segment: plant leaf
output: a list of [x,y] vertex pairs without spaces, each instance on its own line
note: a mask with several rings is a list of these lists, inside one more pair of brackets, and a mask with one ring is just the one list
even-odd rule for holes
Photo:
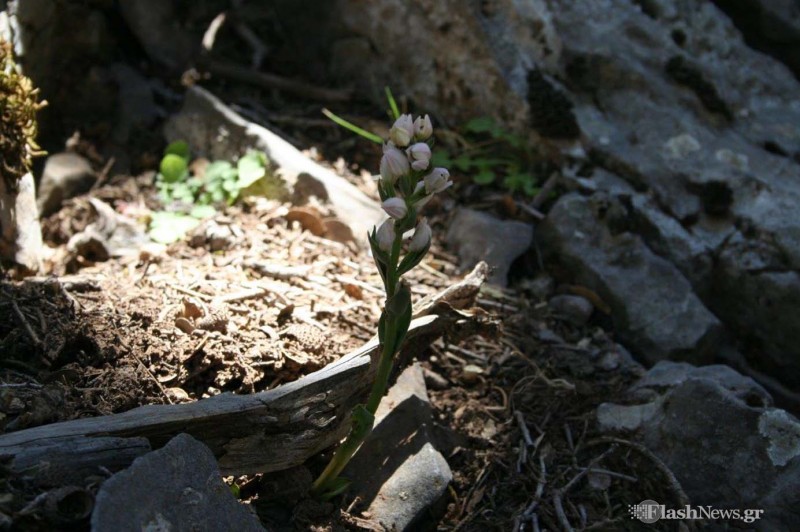
[[393,120],[396,120],[400,115],[399,109],[397,105],[396,101],[388,85],[384,88],[386,96],[390,109],[391,115]]
[[152,213],[151,218],[150,227],[148,233],[151,239],[158,243],[169,244],[177,241],[183,238],[186,233],[199,225],[200,221],[197,219],[183,214],[171,212],[160,211]]
[[483,185],[488,185],[494,182],[496,177],[495,173],[489,169],[484,169],[477,174],[473,176],[473,180],[476,184]]
[[476,133],[485,133],[491,131],[495,126],[494,121],[489,117],[484,116],[471,119],[464,127],[467,132]]
[[175,154],[167,154],[161,161],[159,170],[164,182],[169,183],[175,183],[186,177],[188,173],[187,168],[187,160]]
[[178,140],[171,143],[165,148],[164,153],[165,156],[171,154],[177,155],[187,161],[189,160],[190,154],[190,149],[188,143],[182,140]]
[[216,210],[213,206],[209,205],[195,205],[191,210],[189,214],[192,218],[203,219],[211,217],[216,214]]
[[266,174],[266,158],[262,153],[252,151],[240,158],[237,164],[238,178],[237,182],[240,188],[246,188],[265,176]]
[[353,124],[333,113],[327,109],[323,109],[322,113],[331,120],[337,124],[366,139],[379,144],[383,144],[383,139],[379,136],[373,133],[367,131]]

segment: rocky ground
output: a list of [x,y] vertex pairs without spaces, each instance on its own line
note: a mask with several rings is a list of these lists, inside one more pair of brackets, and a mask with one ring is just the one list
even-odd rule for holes
[[[798,325],[800,234],[794,210],[800,196],[797,59],[800,20],[793,2],[559,1],[456,3],[429,2],[310,2],[300,15],[291,3],[197,2],[46,2],[19,0],[2,17],[27,47],[22,63],[51,104],[42,117],[43,141],[52,154],[35,172],[39,187],[38,206],[47,253],[39,276],[1,282],[0,295],[0,454],[6,456],[0,493],[0,520],[7,529],[120,529],[176,522],[260,529],[622,530],[727,529],[792,530],[799,526],[800,455]],[[41,462],[72,463],[32,444],[47,424],[119,414],[143,405],[200,404],[226,392],[241,397],[289,389],[281,385],[321,375],[370,341],[381,309],[380,280],[359,236],[381,219],[373,180],[381,151],[320,117],[324,106],[385,137],[383,86],[388,82],[409,110],[433,113],[440,149],[466,152],[497,141],[462,125],[474,117],[488,117],[519,136],[525,149],[501,154],[530,163],[533,193],[476,183],[474,167],[452,168],[457,186],[425,208],[436,235],[433,251],[412,276],[415,305],[457,283],[481,260],[492,267],[451,328],[424,344],[410,342],[371,439],[346,473],[355,482],[343,495],[323,504],[307,497],[308,485],[327,461],[327,444],[286,466],[235,472],[228,451],[192,424],[186,434],[110,433],[116,458],[108,466],[42,473]],[[265,152],[279,178],[280,194],[254,196],[217,212],[175,244],[159,245],[147,238],[146,221],[161,206],[153,180],[165,143],[187,140],[195,160],[235,160],[251,148]],[[687,519],[644,525],[629,512],[644,499],[665,505],[764,510],[759,520]],[[209,31],[220,12],[227,16],[216,33]]]

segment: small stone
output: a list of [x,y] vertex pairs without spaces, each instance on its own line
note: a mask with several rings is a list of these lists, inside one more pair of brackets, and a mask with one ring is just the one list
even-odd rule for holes
[[463,367],[461,378],[462,381],[467,384],[473,384],[477,382],[483,373],[483,369],[476,365],[472,364],[469,364]]
[[560,344],[565,343],[565,340],[559,335],[553,331],[549,329],[543,329],[537,332],[537,336],[539,340],[545,343]]
[[522,288],[527,291],[537,300],[543,301],[549,298],[553,293],[555,289],[555,282],[553,278],[548,275],[539,275],[532,280],[525,282]]
[[425,382],[428,387],[435,390],[440,390],[447,389],[450,385],[449,381],[444,377],[435,371],[424,368],[423,371]]
[[480,261],[486,261],[493,270],[489,282],[505,287],[512,262],[530,248],[534,230],[531,225],[515,221],[502,221],[486,213],[462,208],[457,212],[450,225],[446,238],[448,244],[459,256],[461,269],[469,269]]
[[166,389],[167,396],[175,402],[186,402],[190,400],[188,393],[184,389],[177,387],[176,387]]
[[607,371],[611,371],[616,369],[620,366],[621,358],[622,358],[620,354],[616,352],[606,352],[600,359],[597,363],[597,366],[601,369]]
[[389,530],[419,530],[418,523],[445,494],[452,479],[452,473],[446,460],[434,446],[434,439],[431,432],[433,418],[422,369],[418,364],[405,369],[378,407],[375,429],[342,474],[353,481],[349,496],[358,497],[365,508],[355,508]]
[[69,152],[53,154],[46,161],[40,183],[37,203],[41,216],[47,216],[58,210],[64,201],[88,191],[96,180],[96,176],[88,160],[77,154]]
[[598,472],[593,471],[587,474],[587,478],[589,486],[594,490],[603,491],[607,490],[611,484],[611,478],[609,474]]
[[592,315],[594,308],[591,302],[583,297],[575,295],[558,295],[550,299],[549,306],[558,317],[571,324],[579,327],[585,325]]

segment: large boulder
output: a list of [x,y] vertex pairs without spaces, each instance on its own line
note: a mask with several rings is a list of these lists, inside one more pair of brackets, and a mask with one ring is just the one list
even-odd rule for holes
[[638,355],[651,364],[663,359],[684,360],[701,363],[711,361],[720,338],[721,324],[693,292],[690,283],[673,264],[652,252],[637,234],[622,230],[615,225],[622,207],[604,194],[599,193],[589,198],[576,194],[564,195],[551,210],[546,221],[539,228],[538,237],[543,249],[557,258],[577,281],[598,293],[610,307],[615,325],[621,337]]
[[793,530],[800,522],[800,439],[800,422],[785,411],[771,407],[771,398],[757,383],[725,366],[694,367],[687,364],[661,362],[651,369],[630,391],[630,405],[604,403],[598,409],[598,424],[602,430],[638,440],[650,449],[671,469],[693,505],[744,509],[757,508],[765,511],[755,524],[759,530]]

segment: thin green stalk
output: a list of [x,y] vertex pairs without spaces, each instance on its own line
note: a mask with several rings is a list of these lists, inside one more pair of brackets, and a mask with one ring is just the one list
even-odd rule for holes
[[385,86],[385,93],[388,102],[390,106],[391,115],[393,120],[396,120],[400,115],[400,113],[397,104],[389,87],[390,86]]
[[[372,426],[366,427],[358,427],[354,424],[347,438],[339,447],[329,463],[313,484],[311,492],[316,495],[322,495],[337,478],[372,430]],[[395,353],[391,351],[388,343],[383,343],[376,376],[365,408],[373,417],[386,391]],[[386,283],[387,301],[395,294],[399,279],[397,273],[400,252],[402,245],[402,234],[397,234],[393,243],[387,268],[387,279]],[[387,337],[393,337],[395,324],[387,322]]]
[[388,350],[384,347],[381,354],[375,380],[369,398],[366,405],[368,411],[374,414],[387,390],[389,377],[392,367],[395,353]]
[[331,120],[337,124],[349,130],[362,137],[379,144],[383,144],[383,139],[379,136],[373,133],[369,132],[342,118],[327,109],[323,109],[322,113]]

